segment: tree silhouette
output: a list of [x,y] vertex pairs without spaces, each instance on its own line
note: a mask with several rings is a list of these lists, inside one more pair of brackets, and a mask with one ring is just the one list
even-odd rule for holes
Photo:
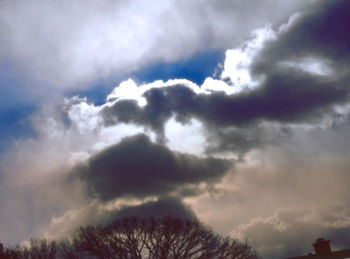
[[14,249],[9,248],[5,248],[3,244],[0,241],[0,259],[22,259],[19,257],[19,253]]
[[224,238],[214,233],[199,222],[183,219],[167,217],[160,219],[150,218],[145,219],[129,218],[118,220],[105,227],[81,227],[75,234],[73,242],[77,248],[99,258],[109,259],[144,258],[158,259],[165,258],[183,259],[190,258],[206,258],[211,259],[220,258],[253,259],[257,258],[255,252],[246,244],[230,238]]
[[25,247],[21,249],[20,248],[20,253],[21,257],[19,258],[28,259],[56,259],[57,249],[57,245],[55,241],[49,241],[45,239],[37,240],[39,239],[31,239],[29,247]]
[[60,242],[45,240],[32,239],[28,245],[23,247],[18,246],[12,249],[8,248],[4,249],[3,245],[0,242],[0,259],[93,259],[139,259],[143,258],[156,259],[165,259],[169,258],[174,259],[224,259],[228,258],[237,259],[257,259],[257,256],[253,249],[247,244],[231,238],[224,238],[216,234],[196,220],[192,220],[168,217],[156,219],[151,217],[144,219],[130,217],[114,221],[112,224],[105,226],[94,226],[80,227],[70,239],[62,240]]
[[83,251],[79,249],[68,239],[61,241],[58,248],[58,257],[56,258],[73,259],[77,259],[86,258],[86,255],[84,258],[84,251]]

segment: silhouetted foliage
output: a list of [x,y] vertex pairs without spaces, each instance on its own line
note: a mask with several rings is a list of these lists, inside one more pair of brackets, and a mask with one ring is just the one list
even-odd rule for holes
[[246,259],[258,259],[255,251],[247,244],[231,238],[224,238],[214,233],[197,221],[177,218],[167,217],[156,219],[151,217],[144,219],[130,217],[115,221],[111,224],[106,226],[94,226],[80,227],[75,233],[72,238],[61,241],[58,243],[44,239],[40,240],[32,239],[29,245],[5,250],[0,244],[0,259],[83,259],[88,258],[111,259],[139,259],[143,258],[158,259],[172,258],[173,259],[188,259],[192,258],[211,259],[221,258]]
[[77,248],[77,246],[71,241],[67,239],[60,242],[58,252],[58,258],[72,259],[76,259],[85,258],[84,255],[83,251]]
[[0,259],[20,259],[19,254],[16,250],[17,249],[5,248],[4,246],[1,242],[0,245]]
[[74,239],[75,245],[81,249],[99,258],[116,258],[120,259],[129,258],[150,258],[154,259],[167,258],[224,258],[253,259],[257,257],[251,247],[236,240],[229,238],[224,238],[215,234],[198,222],[183,219],[167,217],[169,218],[156,219],[152,218],[145,219],[127,218],[116,221],[106,227],[90,227],[80,228],[76,233]]
[[55,241],[49,241],[45,239],[40,240],[34,239],[32,239],[29,246],[27,247],[21,248],[20,251],[21,259],[56,259],[57,249],[57,245]]

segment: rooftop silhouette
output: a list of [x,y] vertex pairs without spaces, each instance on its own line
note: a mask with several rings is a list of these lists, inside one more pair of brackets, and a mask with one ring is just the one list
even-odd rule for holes
[[350,249],[336,251],[332,252],[330,242],[330,240],[325,240],[324,238],[320,238],[316,240],[316,241],[313,245],[314,249],[314,253],[310,253],[307,255],[292,257],[285,258],[288,259],[343,259],[350,258]]

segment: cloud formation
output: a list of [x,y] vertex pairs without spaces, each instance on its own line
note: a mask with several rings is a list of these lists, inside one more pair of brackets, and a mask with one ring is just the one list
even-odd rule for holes
[[197,218],[196,216],[189,206],[183,203],[180,198],[172,197],[163,197],[158,199],[144,200],[139,201],[137,200],[128,199],[110,203],[102,203],[96,200],[91,201],[83,206],[76,206],[59,216],[54,216],[48,226],[46,226],[44,234],[49,238],[65,238],[73,233],[75,229],[79,228],[81,226],[92,225],[109,224],[118,218],[131,217],[137,217],[146,218],[150,216],[157,218],[165,216],[170,216],[191,219]]
[[259,88],[252,90],[230,95],[223,92],[214,92],[210,94],[197,94],[186,86],[180,85],[171,86],[166,88],[151,89],[144,93],[147,104],[143,107],[139,107],[136,101],[130,101],[124,100],[117,102],[113,105],[104,109],[104,118],[107,125],[115,123],[134,123],[149,126],[155,130],[161,130],[166,121],[174,115],[178,120],[184,122],[193,117],[202,121],[208,125],[223,126],[235,126],[246,125],[261,120],[288,122],[298,122],[315,117],[319,118],[331,105],[345,103],[348,99],[348,87],[344,82],[333,79],[323,79],[304,73],[283,72],[270,76]]
[[[24,230],[20,237],[10,234],[12,241],[34,233],[45,233],[53,237],[63,236],[81,224],[102,224],[121,216],[171,213],[185,217],[196,216],[219,232],[248,239],[264,258],[280,258],[309,252],[313,240],[321,235],[331,239],[338,248],[348,245],[349,237],[349,152],[349,37],[347,32],[349,3],[345,1],[275,1],[238,1],[163,1],[159,6],[141,2],[89,1],[83,6],[78,1],[70,5],[54,2],[41,4],[36,10],[30,8],[31,1],[1,1],[0,38],[11,45],[0,44],[0,55],[14,64],[23,61],[20,67],[30,73],[36,69],[45,80],[59,82],[64,89],[85,82],[112,74],[135,71],[152,62],[181,60],[204,48],[228,48],[226,58],[215,76],[207,78],[201,86],[184,79],[145,83],[130,79],[118,84],[102,105],[96,105],[81,97],[66,98],[62,105],[44,106],[32,117],[37,137],[18,141],[1,159],[0,212],[8,218],[15,212],[19,215],[29,214],[21,223]],[[11,218],[0,230],[9,233],[18,220]],[[40,21],[55,12],[60,19],[51,18],[43,25]],[[27,38],[28,45],[17,52],[20,40]],[[31,30],[39,40],[39,46],[27,35]],[[299,10],[287,20],[281,21],[295,9]],[[22,207],[23,196],[32,206]],[[54,28],[57,33],[51,38],[46,35]],[[17,187],[23,191],[10,196]],[[125,34],[125,42],[116,36]],[[15,204],[10,204],[11,197],[15,197]],[[27,70],[28,61],[34,65]],[[310,2],[314,6],[303,9]],[[38,18],[39,11],[46,14]],[[24,19],[16,21],[19,14]]]
[[[105,0],[97,2],[92,0],[66,3],[59,1],[29,0],[0,1],[0,57],[28,79],[58,88],[73,89],[87,87],[91,81],[117,74],[122,74],[136,71],[148,64],[161,61],[172,62],[186,58],[201,50],[208,48],[227,48],[241,43],[241,39],[248,38],[251,30],[269,23],[279,22],[287,15],[293,13],[295,9],[308,4],[313,1],[298,0],[286,5],[277,0],[269,1],[261,1],[252,3],[242,0],[213,2],[208,0],[204,1],[178,1],[146,2],[137,0],[129,1],[115,1]],[[272,16],[269,9],[276,10]]]
[[267,47],[264,50],[262,54],[255,62],[253,71],[257,73],[273,71],[285,61],[289,61],[292,63],[299,63],[297,67],[299,71],[308,68],[304,61],[308,59],[312,60],[316,65],[320,62],[319,67],[328,67],[333,71],[335,77],[343,76],[343,73],[348,70],[349,56],[349,45],[350,39],[345,26],[349,21],[349,2],[342,0],[330,1],[321,2],[313,8],[301,14],[295,19],[287,30],[281,32],[278,38]]
[[242,235],[254,241],[253,245],[267,258],[282,258],[286,255],[294,256],[303,255],[307,251],[314,252],[312,245],[315,241],[315,236],[325,236],[334,242],[331,243],[333,250],[344,249],[348,246],[350,239],[350,215],[349,210],[345,204],[332,205],[326,212],[320,208],[298,208],[280,209],[276,210],[273,216],[265,218],[255,219],[240,229]]
[[210,158],[201,159],[192,155],[175,153],[164,146],[152,143],[146,135],[137,135],[135,136],[123,139],[120,143],[104,150],[92,157],[85,163],[74,168],[72,174],[82,181],[86,182],[89,194],[93,197],[99,198],[105,201],[125,196],[131,196],[142,198],[149,196],[162,196],[175,193],[179,193],[183,195],[196,192],[198,187],[201,183],[208,184],[212,184],[218,181],[227,171],[233,165],[229,160]]
[[[244,161],[236,163],[233,174],[226,175],[216,193],[211,197],[205,196],[193,198],[189,203],[199,217],[206,218],[210,225],[214,225],[223,234],[228,234],[228,224],[231,228],[230,235],[247,238],[258,250],[263,258],[280,258],[312,252],[312,243],[319,237],[325,237],[332,240],[333,249],[344,249],[348,247],[349,210],[350,206],[347,198],[350,194],[348,184],[350,177],[348,172],[349,164],[347,156],[349,149],[349,125],[343,125],[343,127],[310,129],[300,128],[290,129],[289,134],[270,145],[265,145],[244,156]],[[207,207],[213,209],[208,212]]]

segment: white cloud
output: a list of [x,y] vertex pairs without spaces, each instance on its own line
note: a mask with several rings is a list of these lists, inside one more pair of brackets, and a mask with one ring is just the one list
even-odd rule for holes
[[151,83],[142,84],[138,86],[133,79],[129,79],[122,82],[117,86],[114,89],[106,98],[107,102],[113,103],[113,102],[121,100],[136,100],[139,106],[142,107],[146,105],[147,103],[146,99],[143,96],[144,93],[151,89],[156,88],[164,88],[177,85],[182,85],[187,87],[197,94],[202,93],[208,93],[201,88],[196,84],[188,80],[184,79],[172,79],[165,82],[161,80],[157,80]]
[[178,151],[184,153],[189,153],[194,154],[199,156],[203,154],[204,149],[206,141],[204,135],[204,131],[202,123],[200,121],[193,119],[189,122],[184,125],[178,122],[173,118],[166,123],[165,128],[165,135],[168,139],[167,146],[172,150]]
[[96,106],[92,104],[88,104],[86,99],[82,99],[80,102],[71,106],[68,111],[68,116],[69,118],[74,124],[82,135],[90,131],[93,131],[98,129],[102,123],[102,120],[99,114],[101,110],[101,107],[96,107]]
[[134,0],[130,1],[92,0],[63,2],[56,0],[47,2],[43,0],[13,0],[0,2],[0,59],[13,65],[17,72],[27,76],[27,79],[55,88],[82,88],[95,79],[136,71],[149,64],[160,61],[172,62],[188,57],[197,51],[209,48],[226,48],[240,45],[253,29],[263,26],[267,23],[278,23],[297,9],[311,2],[298,0],[290,4],[280,1],[267,2],[263,1],[251,3],[243,0],[214,2],[209,0],[201,1],[146,1]]
[[253,88],[257,86],[261,83],[262,78],[252,78],[250,72],[250,67],[255,57],[264,46],[266,42],[276,39],[275,32],[271,28],[267,27],[253,31],[254,36],[253,40],[247,41],[241,48],[226,50],[226,58],[224,64],[224,69],[221,75],[221,79],[229,78],[236,91],[239,92],[245,89]]
[[229,95],[232,94],[239,92],[239,90],[235,87],[233,87],[225,82],[226,81],[214,79],[210,77],[207,77],[204,81],[200,88],[206,92],[204,93],[217,92],[222,91]]

